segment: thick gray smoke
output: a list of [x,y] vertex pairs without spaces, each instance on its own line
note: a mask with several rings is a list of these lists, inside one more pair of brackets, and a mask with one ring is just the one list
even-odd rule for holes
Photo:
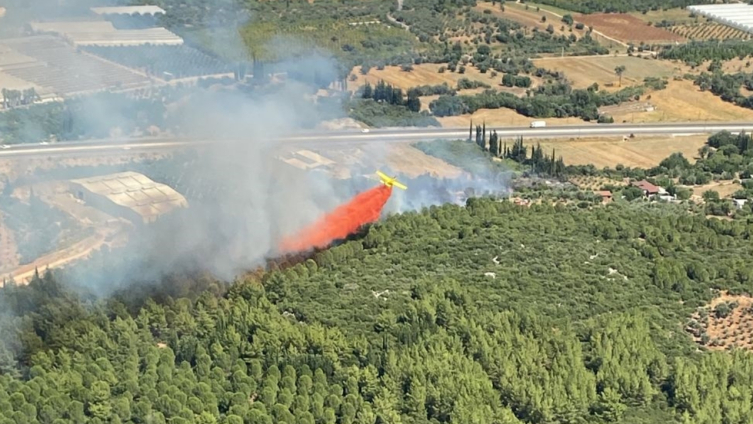
[[[102,279],[75,273],[75,280],[85,280],[88,286],[103,294],[132,280],[153,280],[177,270],[206,270],[223,279],[231,280],[239,273],[263,264],[266,257],[274,254],[279,240],[314,220],[345,199],[344,195],[335,191],[327,174],[309,174],[284,164],[275,158],[283,138],[312,120],[317,113],[313,104],[303,101],[301,94],[310,91],[310,87],[294,81],[288,81],[273,93],[250,97],[237,92],[197,92],[174,113],[179,119],[184,132],[198,138],[217,141],[198,151],[198,159],[189,165],[195,169],[180,172],[190,185],[212,187],[203,199],[149,227],[138,232],[131,241],[118,272],[105,272]],[[325,70],[333,68],[333,61],[319,56],[306,58],[306,66]]]
[[[338,63],[331,57],[311,52],[274,66],[287,71],[289,76],[312,76],[310,85],[291,78],[271,89],[259,89],[251,95],[241,91],[225,90],[196,90],[170,107],[171,126],[179,127],[187,135],[216,142],[200,150],[198,160],[191,162],[181,173],[189,185],[214,188],[186,210],[179,211],[152,226],[134,231],[128,246],[119,252],[101,252],[82,264],[70,267],[63,274],[72,284],[83,285],[103,296],[137,281],[155,281],[166,275],[182,271],[208,271],[222,279],[231,280],[241,272],[264,264],[265,258],[276,254],[277,244],[283,236],[293,234],[360,191],[374,186],[378,181],[358,178],[348,182],[336,182],[325,173],[305,172],[283,164],[275,158],[282,138],[322,117],[322,107],[304,99],[307,94],[314,94],[318,80],[335,79]],[[410,187],[410,191],[395,190],[384,212],[399,213],[449,202],[461,202],[469,195],[497,192],[507,184],[503,177],[491,170],[481,178],[466,178],[443,180],[426,177],[410,179],[400,176]],[[115,104],[101,104],[98,113],[76,123],[87,127],[81,133],[99,133],[104,129],[124,126],[126,107]],[[378,167],[387,173],[387,146],[372,146],[368,154],[371,161],[362,168],[352,168],[351,175],[372,174]],[[243,43],[232,28],[210,44],[222,45],[241,54]],[[274,39],[267,48],[285,52],[286,45],[299,45],[287,38]],[[91,102],[116,101],[108,96],[83,99],[91,110]],[[81,175],[59,175],[60,179],[77,178]],[[328,115],[337,115],[340,111],[323,111]],[[234,22],[239,25],[247,19],[243,17]],[[30,128],[31,134],[41,128]]]

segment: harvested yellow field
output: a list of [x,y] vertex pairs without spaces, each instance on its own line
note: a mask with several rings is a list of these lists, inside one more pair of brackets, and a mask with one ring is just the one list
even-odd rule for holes
[[742,186],[740,184],[729,181],[715,181],[708,184],[700,186],[692,186],[695,194],[702,195],[705,191],[712,190],[718,192],[721,198],[729,197],[737,191],[742,189]]
[[[433,156],[428,155],[414,147],[409,142],[401,143],[389,143],[385,144],[362,142],[346,143],[340,143],[310,151],[320,158],[316,162],[322,164],[315,167],[316,169],[325,170],[336,178],[345,179],[353,177],[352,171],[357,168],[374,169],[387,166],[394,172],[413,177],[428,174],[443,178],[455,178],[463,173],[461,169]],[[287,159],[301,155],[293,146],[282,148],[279,158],[289,165],[298,166]]]
[[674,66],[664,61],[627,56],[601,56],[599,57],[557,57],[537,59],[532,60],[536,66],[563,72],[575,88],[585,88],[597,82],[602,89],[608,84],[613,84],[613,89],[619,89],[619,79],[614,70],[619,66],[626,66],[622,78],[622,87],[642,84],[645,77],[669,77],[675,74]]
[[[722,63],[722,68],[725,73],[750,73],[752,68],[751,69],[752,62],[750,58],[741,59],[737,58],[732,59]],[[702,65],[701,69],[705,71],[708,67],[711,62],[712,61],[708,61]]]
[[421,175],[428,174],[441,178],[454,178],[458,177],[463,173],[462,169],[447,163],[442,160],[424,153],[408,144],[395,144],[390,147],[387,155],[386,162],[392,170],[398,173],[406,175],[410,177],[417,177]]
[[[622,121],[639,123],[660,122],[716,121],[748,121],[753,120],[753,110],[745,108],[726,102],[709,92],[702,91],[690,81],[678,81],[670,80],[666,89],[652,92],[648,101],[655,106],[656,110],[649,112],[631,112],[615,113],[613,117],[616,123]],[[644,100],[648,98],[644,95]]]
[[591,138],[564,140],[542,140],[541,144],[547,153],[554,149],[557,156],[562,156],[565,163],[573,165],[585,165],[592,164],[598,168],[609,167],[613,168],[620,164],[629,167],[649,168],[657,165],[665,158],[676,152],[680,152],[692,162],[697,155],[698,150],[703,146],[707,139],[706,135],[696,136],[672,137],[671,136],[638,138],[631,139],[624,141],[620,138],[613,137],[607,138]]
[[[481,123],[486,122],[487,126],[528,126],[532,120],[540,120],[537,118],[532,118],[519,114],[513,110],[501,108],[499,109],[480,109],[470,116],[469,114],[456,116],[437,118],[437,119],[443,127],[467,127],[471,121]],[[579,118],[548,118],[544,120],[550,125],[584,124],[583,120]]]
[[407,90],[413,87],[424,85],[440,85],[446,82],[451,88],[456,88],[458,80],[465,78],[480,81],[494,87],[500,84],[501,76],[491,77],[491,71],[483,74],[470,65],[466,66],[466,73],[451,72],[447,70],[442,73],[437,72],[439,68],[447,65],[433,64],[414,65],[413,71],[407,72],[396,66],[385,67],[382,71],[372,67],[366,76],[362,74],[360,65],[356,67],[351,71],[357,78],[353,81],[348,81],[348,90],[355,90],[364,85],[367,81],[373,85],[382,80],[397,87]]

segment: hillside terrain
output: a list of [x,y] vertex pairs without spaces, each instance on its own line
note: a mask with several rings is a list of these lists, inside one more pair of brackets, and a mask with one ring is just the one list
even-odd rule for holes
[[[227,287],[204,278],[185,276],[147,290],[133,291],[87,306],[48,275],[23,288],[7,287],[0,292],[7,311],[15,314],[15,329],[5,327],[0,383],[0,414],[5,421],[122,422],[396,422],[565,422],[585,419],[592,422],[720,421],[752,413],[738,394],[751,389],[745,370],[753,359],[749,353],[695,353],[693,341],[682,329],[695,308],[712,299],[712,287],[738,292],[747,290],[753,277],[743,258],[751,256],[751,225],[709,220],[660,207],[638,205],[594,210],[543,206],[528,208],[491,200],[473,200],[466,207],[446,206],[392,218],[369,229],[363,237],[320,253],[304,263],[265,275],[262,280],[243,280]],[[724,375],[724,385],[703,383],[714,375]],[[13,366],[12,352],[22,352],[20,369]],[[162,301],[139,299],[146,293]],[[713,406],[721,401],[728,405],[723,411]]]
[[[8,1],[0,11],[0,147],[14,153],[15,144],[153,137],[228,142],[148,153],[126,146],[120,154],[58,157],[50,150],[0,161],[0,271],[17,273],[0,284],[0,424],[751,424],[753,413],[753,136],[742,133],[586,138],[501,139],[492,127],[527,126],[535,119],[554,125],[753,120],[753,46],[748,33],[685,10],[690,0],[539,0],[535,3],[470,0],[421,0],[153,1],[166,13],[101,17],[90,7],[125,3],[116,0]],[[299,130],[347,128],[357,135],[371,127],[432,127],[463,127],[469,139],[381,143],[378,136],[356,143],[340,135],[324,142],[280,143],[280,137]],[[309,227],[315,236],[353,227],[303,252],[288,253],[280,242]],[[182,206],[142,223],[153,193],[174,191]],[[82,45],[76,25],[89,31],[105,27],[104,42]],[[125,171],[139,175],[130,186],[98,177]],[[382,195],[379,207],[359,203],[375,187]],[[392,191],[391,178],[372,179],[377,168],[408,186]],[[109,44],[109,38],[142,36],[127,46]],[[112,199],[137,200],[126,207],[107,208]],[[153,34],[180,45],[151,45]]]

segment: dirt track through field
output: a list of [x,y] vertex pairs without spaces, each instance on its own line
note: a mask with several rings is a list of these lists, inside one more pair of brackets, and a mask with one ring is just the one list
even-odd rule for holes
[[93,251],[102,246],[106,239],[106,235],[97,233],[67,248],[46,255],[30,263],[17,268],[9,273],[17,284],[27,285],[38,268],[41,275],[46,268],[57,268],[86,257]]

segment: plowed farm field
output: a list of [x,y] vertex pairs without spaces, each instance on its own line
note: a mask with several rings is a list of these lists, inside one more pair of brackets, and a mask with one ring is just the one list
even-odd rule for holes
[[645,42],[661,43],[665,42],[686,41],[683,37],[661,28],[651,26],[634,16],[627,14],[612,14],[603,13],[599,14],[580,15],[575,18],[576,22],[580,22],[601,32],[605,35],[627,43],[628,42],[636,43]]

